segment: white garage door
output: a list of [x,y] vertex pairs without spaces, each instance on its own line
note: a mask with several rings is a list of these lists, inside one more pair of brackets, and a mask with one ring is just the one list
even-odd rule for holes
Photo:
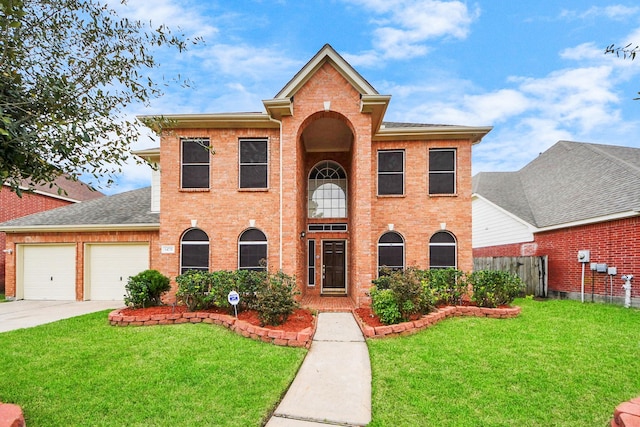
[[22,245],[23,268],[22,273],[23,298],[29,300],[76,300],[75,288],[76,278],[76,245]]
[[85,254],[85,299],[96,300],[123,301],[125,292],[125,286],[129,277],[137,274],[149,268],[149,244],[87,244]]

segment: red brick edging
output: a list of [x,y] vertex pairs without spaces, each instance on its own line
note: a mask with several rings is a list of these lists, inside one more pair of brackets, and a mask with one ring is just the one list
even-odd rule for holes
[[313,326],[298,332],[288,332],[256,326],[250,323],[226,314],[202,312],[192,312],[138,316],[128,316],[121,314],[122,309],[117,309],[108,314],[110,324],[114,326],[138,326],[167,325],[187,323],[205,323],[221,325],[245,337],[281,346],[300,347],[310,347],[316,324],[315,317]]
[[487,317],[494,318],[513,318],[518,316],[521,311],[521,307],[499,308],[489,308],[470,306],[448,306],[423,316],[418,320],[383,326],[373,327],[366,324],[357,315],[355,316],[365,337],[370,338],[378,338],[397,335],[408,335],[413,334],[449,317],[462,316]]
[[611,427],[636,427],[640,426],[640,396],[627,402],[623,402],[615,408],[614,417],[611,422]]
[[25,427],[26,424],[22,410],[20,406],[13,404],[7,404],[0,402],[0,427]]

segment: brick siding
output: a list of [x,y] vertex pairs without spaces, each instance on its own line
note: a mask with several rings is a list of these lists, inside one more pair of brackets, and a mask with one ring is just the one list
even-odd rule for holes
[[[617,267],[617,274],[613,281],[613,296],[622,297],[624,293],[620,276],[624,274],[632,274],[640,280],[640,247],[637,243],[640,239],[640,217],[631,218],[538,233],[534,234],[534,242],[473,249],[474,257],[503,256],[539,256],[548,255],[548,289],[560,296],[581,292],[582,267],[577,258],[578,250],[590,250],[590,262],[605,263],[610,267]],[[587,264],[585,275],[585,293],[591,294],[592,284],[597,295],[609,296],[610,282],[607,273],[591,273],[589,264]],[[632,289],[632,298],[640,297],[639,287],[634,285]]]

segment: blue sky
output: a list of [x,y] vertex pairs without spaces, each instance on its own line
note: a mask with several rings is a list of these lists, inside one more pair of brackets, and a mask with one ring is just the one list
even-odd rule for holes
[[[560,139],[640,147],[640,101],[633,101],[640,89],[640,59],[631,61],[604,54],[606,45],[640,44],[640,6],[635,2],[557,0],[519,1],[491,0],[467,1],[405,0],[212,0],[130,0],[127,6],[116,6],[121,14],[180,29],[190,36],[202,36],[206,42],[191,48],[186,54],[158,52],[162,68],[155,71],[157,78],[179,75],[193,82],[190,88],[174,86],[148,106],[130,106],[131,115],[263,111],[262,100],[272,98],[325,43],[329,43],[382,94],[393,95],[384,120],[441,124],[491,126],[495,127],[473,150],[473,172],[518,170]],[[150,168],[128,164],[114,186],[102,189],[107,195],[150,184]],[[158,146],[158,142],[143,137],[134,149]]]

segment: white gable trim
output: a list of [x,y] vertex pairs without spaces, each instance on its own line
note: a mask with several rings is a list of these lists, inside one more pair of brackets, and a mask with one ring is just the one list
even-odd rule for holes
[[329,62],[333,65],[340,74],[353,85],[355,89],[363,95],[378,95],[378,92],[349,64],[327,43],[293,78],[275,97],[277,99],[290,99],[313,75],[324,63]]

